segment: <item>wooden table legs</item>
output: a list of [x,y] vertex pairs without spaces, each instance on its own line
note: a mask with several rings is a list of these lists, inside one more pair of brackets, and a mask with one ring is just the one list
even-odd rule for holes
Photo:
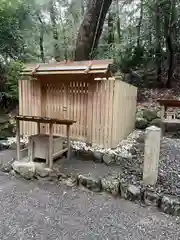
[[[53,146],[53,123],[49,123],[49,151],[48,158],[46,160],[46,165],[50,167],[48,168],[52,168],[53,166]],[[20,121],[18,120],[16,120],[16,132],[17,150],[17,159],[19,162],[20,158]],[[67,150],[65,148],[64,151],[67,151],[67,155],[67,159],[70,160],[71,153],[70,138],[70,125],[67,125]],[[33,160],[33,152],[34,148],[32,139],[30,137],[30,143],[29,141],[30,146],[29,148],[29,152],[28,154],[32,162]],[[39,135],[40,133],[40,123],[37,123],[37,129]]]
[[20,158],[20,121],[18,120],[16,120],[16,135],[17,149],[17,159],[19,162]]
[[37,133],[40,134],[40,122],[37,122]]
[[32,138],[30,135],[29,139],[29,143],[27,144],[29,144],[28,151],[28,157],[31,162],[35,161],[34,160],[34,143]]
[[[48,165],[49,163],[49,168],[52,168],[53,166],[53,124],[50,123],[49,126],[49,158]],[[70,140],[70,125],[67,125],[67,148],[68,150],[67,155],[67,159],[70,160],[71,153]]]
[[70,144],[70,127],[71,126],[67,125],[67,146],[68,150],[67,155],[67,160],[70,160],[71,151]]
[[49,125],[49,168],[52,168],[53,164],[53,125],[51,122]]
[[163,137],[165,133],[165,123],[164,123],[166,111],[167,111],[167,106],[166,108],[163,104],[161,107],[161,136]]

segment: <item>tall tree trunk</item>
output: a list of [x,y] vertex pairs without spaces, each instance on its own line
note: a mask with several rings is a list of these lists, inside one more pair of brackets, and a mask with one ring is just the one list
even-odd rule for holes
[[[175,6],[176,2],[175,0],[171,0],[173,1],[169,2],[169,7],[165,13],[165,33],[166,45],[168,57],[168,66],[169,64],[168,71],[168,78],[166,83],[166,87],[169,88],[171,88],[172,82],[174,59],[174,50],[173,41],[175,36],[174,35],[175,30],[174,32],[175,12]],[[170,8],[170,14],[167,14],[169,10]]]
[[76,45],[75,56],[75,60],[87,60],[91,58],[93,52],[97,47],[102,31],[106,15],[112,2],[112,0],[89,0],[86,13],[82,23],[80,27],[77,39]]
[[141,31],[143,16],[143,6],[144,2],[145,1],[141,0],[140,12],[140,16],[139,21],[137,27],[137,48],[141,47],[140,46]]
[[59,39],[57,26],[56,21],[56,13],[54,4],[54,0],[51,0],[49,4],[50,16],[52,26],[53,30],[54,47],[54,57],[56,61],[60,61],[60,51],[58,41]]
[[162,82],[161,78],[162,72],[161,53],[162,52],[161,49],[161,34],[160,29],[161,31],[160,21],[161,17],[160,19],[160,12],[161,14],[159,0],[156,0],[156,53],[155,51],[156,59],[157,75],[157,82],[160,88],[161,86],[162,88]]
[[68,45],[66,37],[66,29],[65,31],[63,20],[61,14],[59,15],[61,16],[59,16],[62,28],[62,30],[64,41],[64,58],[67,62],[68,58]]
[[40,33],[40,37],[39,41],[40,47],[40,54],[42,62],[45,63],[45,59],[44,48],[44,31],[42,26],[41,25]]
[[120,17],[119,4],[119,0],[116,0],[116,16],[117,14],[116,19],[117,34],[118,43],[122,42],[121,41],[121,28],[120,19],[119,15]]
[[113,44],[114,42],[114,30],[113,27],[114,29],[113,18],[113,13],[112,15],[111,11],[109,11],[108,18],[108,44]]
[[40,35],[39,40],[40,54],[42,62],[45,63],[45,59],[44,48],[44,24],[39,13],[37,13],[37,16],[40,23]]
[[84,0],[81,0],[81,15],[84,16],[85,12]]
[[166,87],[168,88],[172,88],[171,87],[172,80],[173,70],[174,54],[173,49],[171,36],[168,36],[166,40],[168,45],[169,51],[169,55],[168,59],[169,57],[168,61],[169,65],[168,72],[168,79],[166,83]]

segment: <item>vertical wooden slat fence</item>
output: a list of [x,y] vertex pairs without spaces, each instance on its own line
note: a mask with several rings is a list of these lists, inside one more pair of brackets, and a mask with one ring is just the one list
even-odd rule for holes
[[[22,80],[20,81],[19,82],[19,100],[20,105],[19,106],[19,114],[26,115],[38,116],[41,115],[41,93],[40,84],[38,81]],[[35,123],[25,122],[21,122],[20,126],[21,130],[21,134],[27,135],[34,134],[37,132],[37,127]]]
[[[75,81],[60,82],[54,83],[46,83],[42,81],[34,80],[23,80],[19,81],[20,115],[45,116],[54,118],[75,120],[78,122],[71,127],[71,137],[74,139],[80,140],[96,144],[102,147],[109,148],[116,147],[120,140],[127,136],[134,129],[136,106],[137,89],[130,85],[121,81],[110,78],[109,80],[91,81],[83,81],[85,82]],[[21,123],[21,133],[27,135],[36,134],[37,130],[36,124],[30,123]],[[54,135],[65,136],[66,134],[66,129],[61,126],[54,126]],[[48,134],[48,129],[46,125],[41,125],[41,131]]]

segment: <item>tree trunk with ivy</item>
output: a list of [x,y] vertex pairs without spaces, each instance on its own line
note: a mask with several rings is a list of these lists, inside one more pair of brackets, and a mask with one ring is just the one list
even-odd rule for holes
[[78,61],[91,59],[92,55],[92,54],[97,47],[100,37],[102,33],[104,23],[107,13],[112,2],[112,0],[89,0],[87,8],[87,11],[85,15],[82,23],[80,27],[77,39],[76,45],[75,56],[75,60],[79,60]]
[[44,64],[45,63],[45,59],[44,48],[44,24],[41,18],[40,13],[37,12],[37,17],[39,21],[40,25],[39,27],[40,29],[39,43],[40,53],[41,60]]
[[161,12],[159,0],[156,0],[156,5],[155,3],[156,9],[156,48],[155,53],[156,59],[157,75],[157,82],[159,87],[161,87],[163,86],[162,79],[162,56],[161,39],[162,41],[161,32],[161,14],[160,16]]
[[[175,34],[175,22],[176,24],[175,17],[175,13],[176,9],[175,8],[176,0],[173,0],[166,5],[167,7],[164,12],[164,16],[165,30],[165,37],[166,45],[168,60],[168,65],[169,65],[167,74],[168,76],[167,83],[166,81],[166,86],[167,88],[171,88],[172,84],[173,73],[174,63],[174,56]],[[169,10],[170,8],[170,12],[169,14]]]
[[116,21],[117,35],[117,42],[120,43],[121,41],[121,28],[120,17],[119,4],[119,0],[116,0]]
[[49,3],[49,9],[51,22],[52,26],[54,43],[54,56],[55,60],[59,62],[60,60],[60,51],[58,42],[59,40],[59,36],[57,27],[56,18],[56,12],[54,0],[51,0]]
[[113,19],[113,14],[110,10],[108,16],[108,44],[110,45],[114,44],[114,26],[113,21],[114,17]]
[[140,15],[139,21],[137,27],[137,48],[141,47],[140,46],[141,32],[143,17],[143,4],[144,4],[143,0],[141,0]]

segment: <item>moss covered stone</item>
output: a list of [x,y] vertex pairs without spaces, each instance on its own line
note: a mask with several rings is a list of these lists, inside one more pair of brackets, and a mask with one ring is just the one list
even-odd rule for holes
[[142,118],[137,118],[136,121],[136,128],[139,129],[143,130],[147,128],[148,126],[148,121],[146,119]]
[[119,179],[112,176],[107,176],[109,177],[106,177],[102,179],[101,178],[102,188],[103,190],[110,193],[115,196],[117,196],[119,194],[120,190],[120,183]]
[[144,118],[149,122],[157,118],[158,118],[157,115],[158,114],[154,111],[148,110],[144,110],[143,113],[143,118]]
[[136,114],[136,118],[143,118],[143,109],[137,109]]
[[157,119],[152,120],[150,124],[150,125],[160,127],[161,125],[161,119],[159,118],[155,118]]

